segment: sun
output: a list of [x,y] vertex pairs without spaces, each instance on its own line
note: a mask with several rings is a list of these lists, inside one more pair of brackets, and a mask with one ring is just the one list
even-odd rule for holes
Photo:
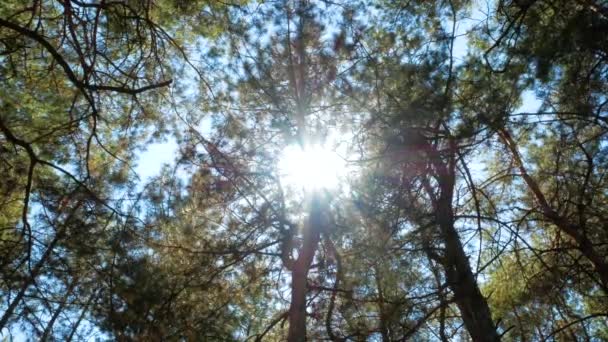
[[296,190],[302,190],[306,192],[312,191],[336,189],[340,184],[346,175],[347,168],[345,160],[332,148],[318,144],[310,144],[302,146],[298,144],[288,146],[283,150],[279,158],[278,169],[282,184]]

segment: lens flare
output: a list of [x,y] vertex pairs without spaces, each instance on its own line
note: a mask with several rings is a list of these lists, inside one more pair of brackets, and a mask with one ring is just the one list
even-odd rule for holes
[[329,148],[319,145],[308,145],[303,147],[299,145],[292,145],[285,148],[280,157],[278,166],[282,184],[290,187],[296,190],[313,191],[318,190],[330,190],[338,187],[339,184],[346,174],[346,164],[344,159],[335,151]]

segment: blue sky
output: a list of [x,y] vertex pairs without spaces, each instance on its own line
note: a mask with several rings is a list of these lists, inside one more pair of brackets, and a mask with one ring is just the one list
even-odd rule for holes
[[[134,168],[142,183],[149,181],[153,177],[158,175],[164,164],[172,164],[178,156],[179,152],[179,148],[177,142],[174,137],[169,136],[165,141],[157,142],[147,145],[146,148],[138,153],[135,159]],[[467,52],[467,37],[463,34],[482,19],[486,15],[479,11],[479,6],[475,6],[470,19],[460,22],[457,33],[458,36],[455,42],[454,49],[454,56],[457,62],[463,59]],[[539,109],[541,102],[532,91],[525,91],[522,97],[522,106],[516,110],[519,112],[535,112]],[[19,329],[13,329],[13,341],[28,341],[28,337],[22,333]],[[202,134],[208,134],[210,131],[210,120],[207,120],[202,129]]]

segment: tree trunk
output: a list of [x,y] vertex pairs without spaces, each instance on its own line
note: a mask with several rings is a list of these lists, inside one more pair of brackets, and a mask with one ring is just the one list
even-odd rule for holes
[[426,149],[434,168],[440,192],[437,198],[428,181],[425,186],[433,202],[436,222],[440,230],[441,236],[445,245],[445,255],[440,260],[445,272],[447,283],[454,295],[454,300],[459,309],[463,322],[473,341],[500,341],[500,336],[492,319],[491,311],[479,288],[460,239],[459,235],[454,226],[454,215],[452,205],[455,180],[455,152],[456,146],[450,141],[451,155],[446,163],[434,146],[427,144]]
[[481,293],[458,234],[454,227],[453,215],[450,198],[440,198],[437,208],[437,220],[443,236],[446,250],[444,266],[448,285],[454,293],[454,299],[459,309],[465,326],[473,341],[500,341],[500,337],[496,331],[496,327],[492,319],[491,312],[486,300]]
[[289,311],[289,321],[288,342],[301,342],[306,340],[306,306],[307,284],[307,276],[315,254],[319,242],[322,229],[322,217],[321,202],[317,195],[314,195],[311,201],[311,207],[308,221],[304,228],[302,246],[299,252],[298,259],[294,262],[292,272],[292,284],[291,303]]

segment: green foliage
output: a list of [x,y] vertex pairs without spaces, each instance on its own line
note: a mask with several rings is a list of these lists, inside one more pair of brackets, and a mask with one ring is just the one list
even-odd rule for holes
[[[0,330],[50,340],[189,341],[283,341],[286,337],[336,341],[451,340],[565,341],[608,340],[608,227],[607,60],[608,6],[600,1],[490,1],[486,6],[472,1],[218,1],[200,0],[115,1],[44,0],[0,2]],[[314,144],[341,151],[349,173],[334,189],[299,191],[299,185],[286,184],[277,163],[286,146]],[[157,165],[156,157],[137,161],[142,151],[158,142],[178,146],[171,162],[150,179],[140,179],[135,166]],[[303,290],[305,331],[291,331],[298,323],[292,301]],[[541,105],[535,109],[528,99],[532,93]]]

